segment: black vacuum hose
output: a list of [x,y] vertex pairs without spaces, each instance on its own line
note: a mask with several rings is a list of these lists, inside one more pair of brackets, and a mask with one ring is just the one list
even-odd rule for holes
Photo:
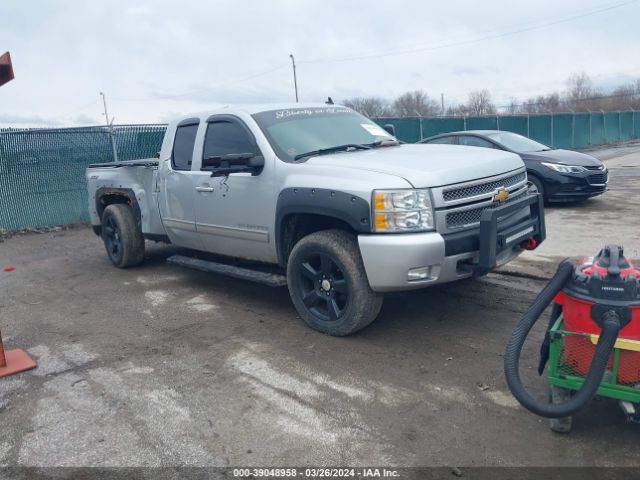
[[550,281],[539,294],[518,323],[507,345],[504,360],[504,367],[507,383],[513,395],[525,408],[538,415],[549,418],[559,418],[572,415],[586,405],[594,397],[603,377],[609,356],[613,348],[620,329],[620,320],[616,312],[610,310],[604,315],[602,330],[592,360],[589,371],[582,386],[568,401],[561,404],[551,404],[538,401],[529,394],[522,383],[519,372],[519,361],[522,348],[529,333],[535,323],[554,297],[563,287],[572,274],[574,267],[569,261],[563,261]]

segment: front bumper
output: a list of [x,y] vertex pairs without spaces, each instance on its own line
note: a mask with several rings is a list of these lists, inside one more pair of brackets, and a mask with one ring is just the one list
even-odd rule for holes
[[552,202],[575,201],[585,199],[599,195],[607,191],[609,178],[608,170],[590,170],[577,174],[566,174],[555,172],[546,175],[545,180],[545,187],[548,200]]
[[[519,245],[528,238],[534,238],[539,245],[544,239],[546,234],[545,228],[543,202],[539,195],[528,194],[517,200],[496,208],[485,210],[482,214],[480,227],[456,234],[444,236],[436,232],[429,232],[410,234],[362,234],[358,236],[359,247],[370,286],[374,291],[383,292],[411,290],[479,275],[484,275],[494,268],[508,262],[523,252]],[[518,216],[516,221],[499,221],[505,215],[529,208],[529,216]],[[426,278],[418,280],[409,280],[409,272],[417,269],[426,272]]]

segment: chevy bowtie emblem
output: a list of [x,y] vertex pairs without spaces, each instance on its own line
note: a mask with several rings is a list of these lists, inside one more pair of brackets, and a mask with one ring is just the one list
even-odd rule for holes
[[494,194],[493,199],[494,202],[499,202],[501,203],[506,202],[509,196],[509,191],[504,188],[498,188]]

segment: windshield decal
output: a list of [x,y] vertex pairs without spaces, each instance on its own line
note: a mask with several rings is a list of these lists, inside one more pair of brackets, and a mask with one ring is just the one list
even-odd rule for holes
[[308,116],[328,114],[339,114],[344,113],[351,114],[354,112],[348,108],[340,107],[328,107],[324,108],[312,108],[298,109],[278,110],[274,111],[275,118],[279,120],[296,116]]

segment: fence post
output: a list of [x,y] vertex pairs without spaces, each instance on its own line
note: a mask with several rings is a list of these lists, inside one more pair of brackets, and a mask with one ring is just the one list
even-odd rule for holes
[[420,140],[423,140],[423,119],[421,115],[419,118],[419,120],[420,136]]
[[465,132],[467,129],[467,117],[465,116],[463,116],[463,128]]
[[603,138],[605,143],[608,143],[607,133],[606,126],[606,116],[604,110],[601,109],[600,112],[602,113],[603,119]]
[[622,126],[621,117],[621,113],[622,112],[618,111],[618,141],[622,140]]
[[531,114],[527,113],[527,137],[531,138],[530,137],[530,115]]
[[572,111],[571,134],[571,147],[572,149],[575,148],[575,113],[576,112]]
[[552,111],[551,114],[550,118],[551,134],[551,146],[554,147],[554,115]]
[[590,110],[588,108],[587,110],[589,117],[589,134],[588,143],[590,147],[592,144],[592,114]]
[[497,115],[496,113],[496,124],[497,130],[500,130],[499,117],[498,113]]

